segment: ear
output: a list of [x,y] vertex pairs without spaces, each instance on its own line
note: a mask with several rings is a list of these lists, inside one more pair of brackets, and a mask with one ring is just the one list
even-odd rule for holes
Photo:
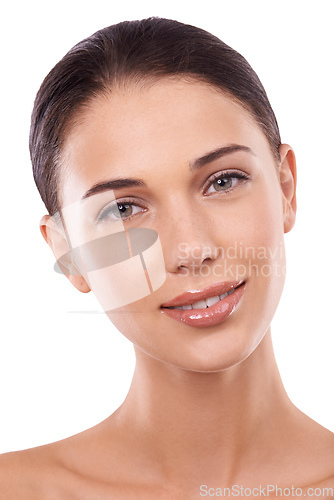
[[281,160],[279,168],[279,177],[282,194],[284,228],[285,233],[289,232],[293,227],[295,223],[297,205],[296,198],[296,186],[297,178],[295,154],[290,146],[286,144],[282,144],[279,149]]
[[40,230],[43,237],[50,247],[58,263],[61,270],[69,280],[73,286],[83,293],[89,292],[90,288],[87,282],[78,269],[71,255],[71,252],[61,220],[46,214],[40,221]]

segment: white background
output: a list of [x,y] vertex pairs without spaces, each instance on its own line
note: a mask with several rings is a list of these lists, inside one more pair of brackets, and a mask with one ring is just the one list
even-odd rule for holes
[[92,294],[83,295],[76,291],[65,278],[53,271],[53,256],[39,233],[39,221],[45,210],[33,181],[28,150],[29,121],[34,97],[42,80],[54,64],[77,42],[101,28],[116,22],[153,16],[169,17],[207,29],[244,55],[260,76],[278,119],[283,141],[294,146],[298,163],[298,216],[295,228],[286,238],[288,273],[285,290],[273,324],[274,347],[283,382],[292,401],[303,411],[334,432],[333,383],[334,379],[333,266],[334,167],[333,162],[333,58],[332,1],[208,1],[203,2],[173,1],[164,2],[136,1],[24,1],[7,4],[2,10],[1,31],[1,216],[1,318],[0,353],[0,452],[26,448],[54,441],[72,435],[96,424],[115,410],[126,396],[134,366],[134,356],[131,344],[120,335],[104,315],[69,312],[97,310],[97,304]]

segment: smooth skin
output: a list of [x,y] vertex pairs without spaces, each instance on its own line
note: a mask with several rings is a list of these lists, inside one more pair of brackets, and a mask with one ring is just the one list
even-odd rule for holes
[[[248,111],[217,89],[191,80],[166,78],[150,84],[119,89],[92,102],[78,120],[68,136],[62,162],[60,198],[63,207],[74,203],[96,183],[115,178],[140,178],[147,186],[115,189],[118,201],[130,196],[138,200],[139,209],[124,223],[125,227],[148,227],[158,231],[164,255],[167,277],[162,287],[145,298],[121,308],[125,314],[107,313],[115,326],[135,345],[136,365],[132,383],[124,403],[107,419],[91,429],[59,442],[29,450],[0,456],[0,499],[146,499],[200,499],[200,485],[214,488],[241,485],[253,488],[265,485],[303,488],[303,496],[308,487],[334,487],[334,435],[298,410],[286,395],[274,357],[270,326],[283,289],[285,269],[284,236],[294,226],[296,209],[296,168],[294,152],[286,143],[280,147],[281,162],[275,159],[264,133]],[[199,289],[213,283],[232,280],[220,273],[225,259],[235,272],[245,264],[246,291],[237,308],[223,323],[206,328],[196,328],[178,322],[164,315],[159,306],[185,291]],[[208,183],[213,174],[232,170],[247,173],[247,180],[235,180],[232,189],[224,191]],[[198,169],[191,169],[198,159],[224,146],[237,144],[247,146],[253,152],[237,151],[209,162]],[[55,229],[49,217],[45,215],[41,222],[42,234],[57,256]],[[257,250],[251,259],[240,256],[229,260],[222,251],[237,244]],[[72,284],[82,292],[90,291],[89,277],[84,274],[68,276]],[[97,281],[92,290],[100,300],[106,291]]]

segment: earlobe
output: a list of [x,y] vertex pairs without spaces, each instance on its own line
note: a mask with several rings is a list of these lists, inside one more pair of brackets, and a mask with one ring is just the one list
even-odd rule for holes
[[67,277],[74,287],[83,293],[87,293],[91,290],[87,282],[78,269],[76,264],[72,256],[71,252],[61,220],[46,214],[40,221],[40,230],[43,237],[50,247],[63,274]]
[[280,154],[281,160],[279,168],[279,177],[282,194],[284,228],[285,233],[289,232],[293,227],[295,223],[297,205],[296,198],[296,184],[297,180],[296,161],[295,155],[291,147],[285,143],[280,146]]

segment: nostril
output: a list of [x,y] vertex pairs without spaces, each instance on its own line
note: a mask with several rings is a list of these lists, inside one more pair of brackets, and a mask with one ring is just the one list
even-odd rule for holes
[[182,274],[182,273],[185,274],[189,273],[189,269],[185,266],[181,265],[182,266],[178,266],[177,270]]

